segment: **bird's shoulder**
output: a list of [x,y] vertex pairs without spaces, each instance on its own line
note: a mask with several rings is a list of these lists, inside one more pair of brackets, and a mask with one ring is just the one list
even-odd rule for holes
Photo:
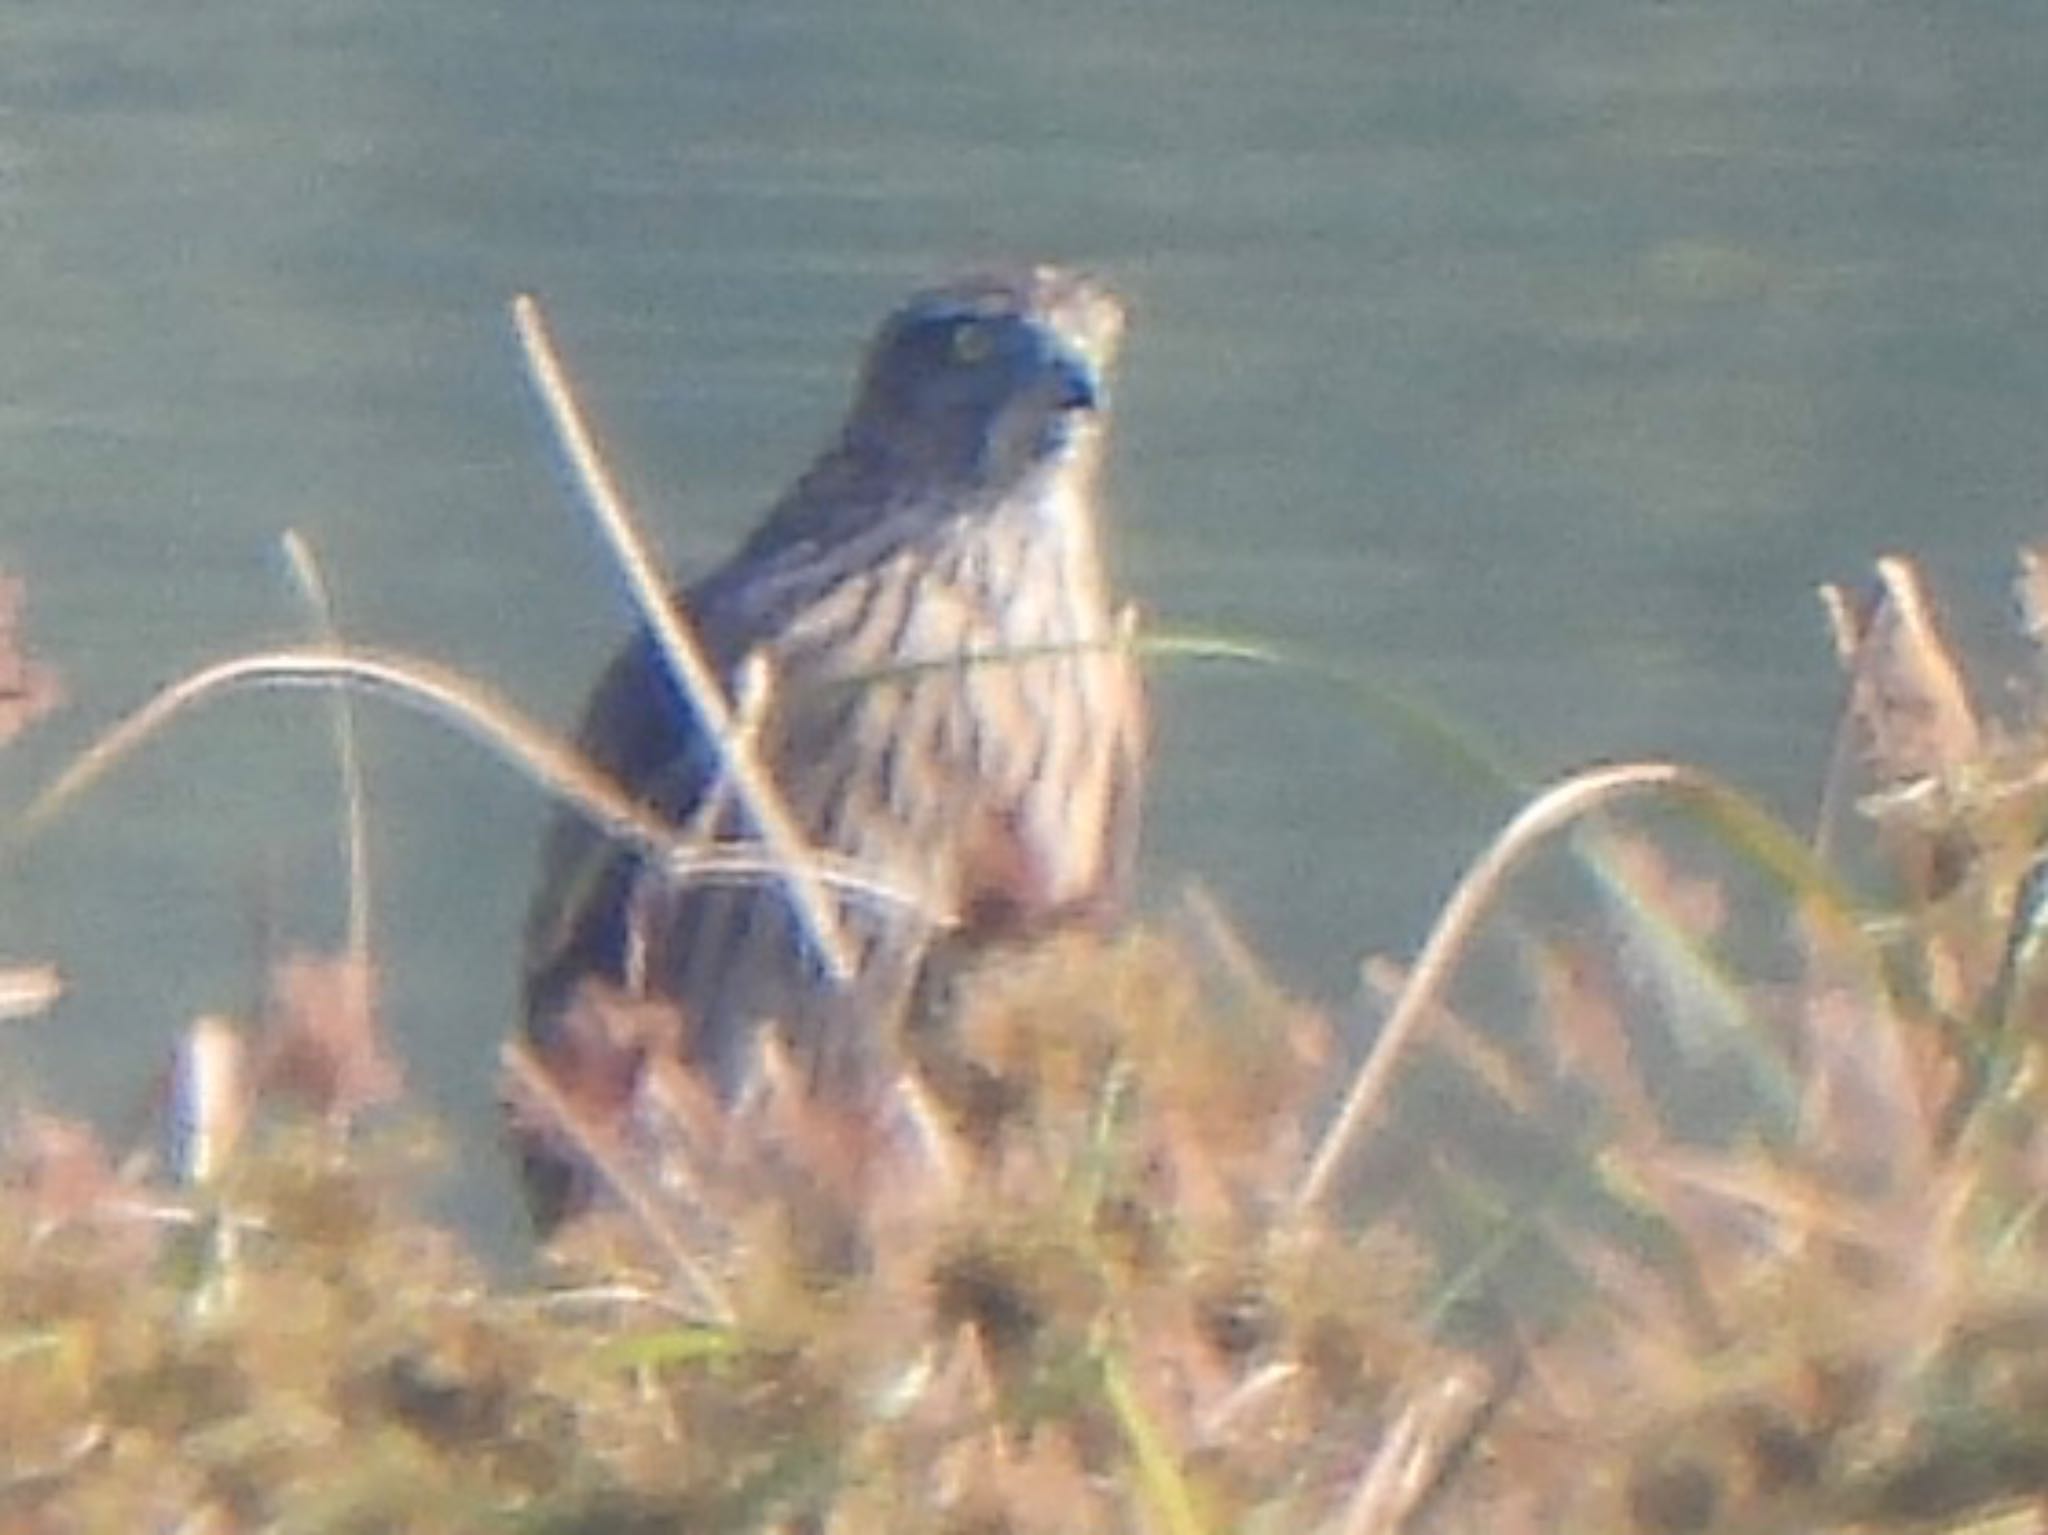
[[728,560],[687,587],[680,596],[707,636],[731,641],[728,664],[735,664],[757,645],[786,632],[796,614],[826,597],[842,582],[860,578],[882,567],[895,555],[940,536],[972,513],[972,497],[958,490],[892,474],[851,454],[833,453],[820,460],[777,501]]
[[[817,600],[830,573],[828,557],[880,521],[885,500],[871,484],[832,466],[829,460],[784,493],[734,553],[712,569],[672,588],[671,598],[714,675],[730,690],[742,662],[785,632],[794,611]],[[643,621],[613,655],[588,696],[577,736],[592,763],[628,785],[645,785],[658,775],[689,780],[705,755],[695,709],[684,698],[657,640]]]

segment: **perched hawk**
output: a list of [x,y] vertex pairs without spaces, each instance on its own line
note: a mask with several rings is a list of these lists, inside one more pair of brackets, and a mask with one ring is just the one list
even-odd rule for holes
[[[1099,543],[1096,479],[1106,429],[1106,377],[1122,330],[1123,306],[1104,286],[1069,270],[1039,267],[966,279],[917,294],[887,320],[870,347],[849,416],[835,440],[728,561],[679,593],[682,611],[732,693],[750,656],[763,658],[755,746],[804,837],[916,902],[833,893],[833,909],[857,960],[850,985],[833,981],[775,877],[700,876],[657,867],[568,814],[551,831],[529,925],[525,978],[526,1031],[537,1058],[563,1081],[590,1067],[571,1034],[579,987],[600,980],[607,996],[672,1003],[681,1026],[671,1045],[730,1096],[743,1090],[762,1030],[775,1027],[826,1090],[858,1084],[889,1051],[892,1025],[933,954],[1115,914],[1130,882],[1140,805],[1145,710],[1136,663],[1119,638]],[[711,844],[758,840],[710,739],[644,631],[608,666],[588,702],[579,742],[591,761],[666,820]],[[583,1200],[576,1160],[531,1127],[519,1131],[536,1215],[547,1225]],[[629,1100],[642,1056],[606,1054],[611,1094]]]

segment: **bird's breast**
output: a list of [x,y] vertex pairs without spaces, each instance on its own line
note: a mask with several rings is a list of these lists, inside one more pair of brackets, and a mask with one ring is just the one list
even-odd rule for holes
[[904,547],[878,566],[824,594],[788,628],[772,655],[775,693],[768,754],[793,812],[815,840],[919,891],[937,909],[966,924],[1001,910],[1027,926],[1032,916],[1086,904],[1105,877],[1104,825],[1112,819],[1142,712],[1135,666],[1115,640],[1090,505],[1083,499],[1052,496],[958,524],[942,539]]

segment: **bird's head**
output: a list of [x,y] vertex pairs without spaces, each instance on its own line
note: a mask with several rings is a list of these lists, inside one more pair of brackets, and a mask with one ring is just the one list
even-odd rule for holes
[[890,317],[871,346],[845,440],[858,457],[884,459],[895,472],[979,488],[1006,489],[1041,467],[1079,461],[1098,438],[1106,405],[1107,377],[1123,327],[1123,305],[1104,286],[1074,271],[1043,266],[965,280],[919,293]]

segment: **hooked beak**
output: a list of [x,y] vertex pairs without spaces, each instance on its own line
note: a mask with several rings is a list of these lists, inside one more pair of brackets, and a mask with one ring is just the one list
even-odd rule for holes
[[1099,409],[1103,403],[1103,391],[1095,372],[1087,363],[1070,355],[1061,354],[1053,360],[1052,369],[1055,385],[1054,396],[1057,407],[1062,410],[1089,411]]

